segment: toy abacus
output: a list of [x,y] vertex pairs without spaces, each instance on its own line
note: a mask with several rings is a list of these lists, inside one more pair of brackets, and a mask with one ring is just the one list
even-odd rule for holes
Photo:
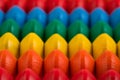
[[0,80],[120,80],[120,0],[0,0]]

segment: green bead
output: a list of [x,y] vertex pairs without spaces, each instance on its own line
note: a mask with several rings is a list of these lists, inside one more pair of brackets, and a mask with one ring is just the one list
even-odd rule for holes
[[89,37],[89,30],[88,26],[81,21],[77,20],[79,21],[75,21],[73,24],[72,23],[68,29],[68,41],[70,41],[74,36],[78,34],[82,34],[86,36],[87,37]]
[[19,38],[20,30],[19,26],[15,21],[11,19],[8,19],[1,25],[0,30],[0,36],[1,36],[7,32],[10,32],[11,33],[18,38]]
[[90,33],[90,38],[92,42],[101,34],[103,33],[107,33],[108,35],[112,37],[113,36],[112,32],[112,28],[110,27],[108,23],[101,21],[98,22],[91,28]]
[[60,22],[61,21],[56,20],[54,20],[48,24],[45,30],[45,40],[46,40],[51,36],[56,33],[60,34],[65,40],[66,38],[66,27],[64,26],[65,25]]
[[36,33],[42,40],[44,35],[44,30],[41,24],[36,20],[32,19],[33,20],[28,21],[24,26],[22,30],[22,31],[21,35],[22,39],[28,34],[32,32]]
[[113,31],[114,38],[117,43],[120,39],[120,24],[118,24]]

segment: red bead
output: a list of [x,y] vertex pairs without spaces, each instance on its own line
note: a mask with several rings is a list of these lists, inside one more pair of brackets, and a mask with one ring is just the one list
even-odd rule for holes
[[58,7],[63,7],[61,8],[66,9],[66,0],[47,0],[47,12],[50,12],[53,8]]
[[27,6],[27,12],[31,11],[33,8],[38,7],[44,10],[46,10],[46,4],[47,6],[46,1],[47,0],[28,0],[29,5],[28,3]]
[[13,80],[12,74],[11,76],[8,71],[6,69],[2,68],[0,68],[0,80]]
[[113,71],[112,69],[107,71],[97,80],[120,80],[120,76],[119,73],[114,70]]
[[75,8],[80,7],[85,8],[85,0],[67,0],[67,10],[70,14]]
[[120,0],[105,0],[105,2],[106,8],[108,13],[110,14],[114,11],[113,10],[120,6]]
[[91,74],[88,70],[84,69],[82,70],[81,70],[73,76],[71,80],[96,80],[92,73]]
[[5,10],[5,6],[6,0],[0,0],[0,10],[1,8],[4,12]]
[[54,69],[50,71],[46,74],[45,75],[43,79],[44,80],[69,80],[67,76],[59,69],[58,68],[54,68]]
[[104,0],[84,0],[87,2],[85,2],[86,4],[86,8],[88,12],[90,12],[96,8],[100,7],[101,8],[105,9],[105,5]]
[[39,76],[39,74],[38,76],[35,72],[34,74],[34,71],[30,70],[32,69],[27,68],[26,69],[18,74],[15,80],[41,80]]
[[17,6],[18,6],[24,10],[26,10],[26,4],[27,0],[8,0],[7,3],[7,10],[16,5]]

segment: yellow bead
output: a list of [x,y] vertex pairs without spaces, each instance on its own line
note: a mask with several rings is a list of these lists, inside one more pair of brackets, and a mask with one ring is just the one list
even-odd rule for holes
[[120,57],[120,39],[117,44],[117,49],[119,59]]
[[67,56],[67,43],[64,39],[63,37],[58,34],[54,34],[46,41],[45,46],[45,56],[46,56],[54,50],[57,49],[61,51],[62,52]]
[[116,43],[115,42],[108,34],[104,33],[100,35],[95,39],[95,41],[93,43],[93,55],[95,59],[99,57],[102,53],[105,53],[103,52],[107,50],[110,51],[115,54],[116,54]]
[[80,50],[85,50],[89,53],[91,53],[91,43],[87,37],[82,34],[77,34],[77,35],[73,37],[69,43],[69,56],[71,57],[75,54]]
[[1,36],[0,41],[0,50],[2,50],[6,49],[10,51],[14,56],[18,58],[19,56],[19,51],[18,53],[19,49],[19,42],[15,36],[11,33],[8,32],[6,33],[5,34]]
[[43,55],[43,50],[44,44],[40,37],[36,34],[34,33],[30,33],[25,37],[24,37],[20,44],[20,55],[24,54],[25,53],[29,50],[33,50],[42,57]]

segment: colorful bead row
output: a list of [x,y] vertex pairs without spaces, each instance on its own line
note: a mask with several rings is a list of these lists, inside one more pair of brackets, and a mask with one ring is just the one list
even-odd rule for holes
[[47,12],[49,12],[56,7],[58,7],[58,6],[63,8],[64,9],[68,12],[70,13],[71,11],[78,7],[86,9],[89,13],[90,12],[97,7],[103,8],[105,10],[109,13],[110,13],[115,9],[120,6],[119,2],[120,4],[120,1],[118,0],[73,0],[75,1],[71,0],[16,0],[18,1],[14,0],[9,0],[11,1],[7,0],[1,0],[0,3],[0,9],[1,9],[5,11],[9,10],[9,9],[15,5],[19,6],[20,7],[27,12],[31,11],[34,7],[38,7],[46,11]]
[[[7,50],[4,50],[0,51],[0,69],[1,73],[0,77],[12,78],[11,77],[10,75],[13,75],[14,77],[18,74],[16,74],[17,69],[17,65],[18,65],[18,73],[19,73],[17,77],[16,78],[16,80],[21,80],[23,77],[27,80],[31,79],[31,77],[35,78],[35,80],[38,80],[41,76],[41,79],[43,75],[42,70],[43,68],[44,70],[44,75],[45,73],[43,80],[51,79],[54,80],[61,78],[63,80],[68,80],[69,75],[68,72],[69,66],[68,68],[69,63],[67,58],[65,56],[60,50],[56,50],[52,51],[49,55],[45,57],[44,61],[43,60],[35,51],[31,50],[29,50],[25,53],[17,60],[12,54]],[[88,52],[84,50],[80,50],[79,52],[74,55],[74,56],[70,58],[70,78],[72,78],[72,80],[76,80],[78,79],[83,80],[85,79],[96,80],[95,77],[100,80],[109,78],[110,79],[115,80],[112,78],[118,78],[118,80],[120,79],[119,73],[120,71],[120,61],[118,57],[111,52],[110,51],[106,51],[99,57],[94,61],[94,60]],[[44,65],[44,69],[42,66],[42,65]],[[17,64],[17,62],[18,60],[18,64]],[[94,76],[92,75],[95,74]],[[42,63],[44,62],[44,64]],[[94,70],[95,68],[95,72]]]

